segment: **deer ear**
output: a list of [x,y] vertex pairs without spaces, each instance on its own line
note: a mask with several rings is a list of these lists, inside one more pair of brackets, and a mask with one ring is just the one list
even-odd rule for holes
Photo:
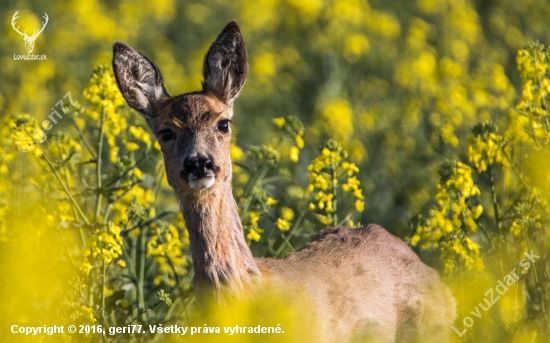
[[247,56],[246,46],[239,27],[236,21],[230,21],[217,38],[210,48],[205,58],[203,68],[203,91],[210,92],[227,104],[231,105],[239,93],[245,83],[248,71]]
[[113,46],[113,67],[115,76],[120,90],[127,102],[129,106],[146,116],[150,117],[154,115],[154,111],[159,101],[169,97],[164,87],[162,75],[157,67],[144,56],[139,53],[126,44],[119,42],[115,42]]

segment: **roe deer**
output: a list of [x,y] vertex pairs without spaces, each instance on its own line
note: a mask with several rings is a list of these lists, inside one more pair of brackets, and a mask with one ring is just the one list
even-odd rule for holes
[[[248,70],[246,46],[237,23],[233,20],[224,28],[210,48],[204,60],[202,90],[172,97],[166,92],[160,70],[145,57],[121,42],[114,43],[113,67],[119,87],[129,106],[141,113],[161,145],[168,180],[179,198],[188,231],[198,296],[209,294],[222,301],[226,296],[242,294],[269,284],[285,284],[296,294],[293,301],[308,302],[314,309],[317,325],[311,329],[320,336],[314,342],[345,342],[357,335],[373,338],[376,342],[446,342],[455,314],[455,302],[449,290],[440,280],[436,272],[422,262],[404,242],[377,225],[354,229],[342,227],[325,230],[303,248],[281,260],[255,259],[246,243],[235,200],[232,195],[232,166],[229,154],[231,134],[230,121],[233,115],[233,104],[245,82]],[[294,292],[294,288],[301,288],[303,292]]]

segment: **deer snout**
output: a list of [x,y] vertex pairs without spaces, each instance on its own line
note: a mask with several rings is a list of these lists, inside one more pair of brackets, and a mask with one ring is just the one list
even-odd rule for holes
[[214,163],[212,158],[208,156],[199,154],[191,157],[184,158],[183,165],[183,169],[181,176],[187,180],[191,188],[196,189],[205,189],[211,187],[215,181],[215,176],[218,169]]
[[188,173],[201,174],[205,174],[209,171],[213,169],[213,165],[211,160],[205,156],[196,156],[198,157],[184,159],[184,169]]

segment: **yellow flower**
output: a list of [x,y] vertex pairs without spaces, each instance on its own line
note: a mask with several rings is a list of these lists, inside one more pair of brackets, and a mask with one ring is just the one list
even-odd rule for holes
[[294,217],[294,213],[292,209],[288,207],[283,207],[281,210],[281,214],[284,219],[289,221],[293,219]]
[[332,224],[332,219],[331,217],[318,214],[316,216],[319,221],[320,222],[325,225],[329,225]]
[[273,119],[273,123],[280,128],[282,128],[285,123],[285,118],[283,117],[278,117],[280,118],[275,118]]
[[290,159],[294,162],[298,162],[299,156],[299,149],[297,147],[293,146],[290,149]]
[[472,217],[475,219],[479,218],[479,217],[482,213],[483,212],[483,208],[481,204],[478,204],[472,211]]
[[300,149],[302,149],[304,146],[304,141],[301,135],[296,135],[295,138],[296,146]]
[[282,231],[286,231],[290,229],[291,223],[288,221],[284,219],[280,218],[279,217],[275,223],[278,228]]
[[515,221],[511,224],[510,230],[514,235],[515,236],[519,236],[522,232],[522,226]]
[[414,234],[411,239],[410,243],[413,247],[417,245],[421,238],[420,235],[416,234]]
[[242,149],[236,145],[235,144],[231,144],[230,149],[230,157],[232,161],[238,161],[243,159],[245,155]]
[[136,238],[140,236],[141,232],[140,228],[136,228],[136,229],[131,230],[129,234],[130,237],[132,238]]
[[267,197],[266,204],[266,205],[271,206],[277,205],[278,201],[270,197]]
[[251,225],[256,226],[260,218],[260,214],[261,213],[252,211],[249,213],[249,217]]
[[355,209],[359,212],[363,212],[364,210],[364,201],[360,200],[356,200],[355,205]]
[[126,145],[126,149],[129,151],[134,151],[139,150],[139,145],[137,143],[133,142],[128,142]]
[[75,120],[75,124],[76,124],[78,128],[83,129],[85,126],[85,120],[81,118],[78,118],[78,117],[73,120]]
[[256,241],[257,243],[261,238],[261,236],[256,229],[250,229],[246,236],[248,240],[252,241]]

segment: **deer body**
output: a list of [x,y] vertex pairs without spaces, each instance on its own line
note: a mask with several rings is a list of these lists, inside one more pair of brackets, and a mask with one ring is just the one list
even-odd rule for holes
[[203,91],[170,97],[164,88],[162,77],[157,67],[146,58],[125,44],[118,42],[114,44],[113,66],[119,87],[130,106],[140,112],[158,139],[163,152],[168,180],[179,198],[188,230],[198,297],[212,295],[222,302],[224,298],[245,294],[257,288],[274,287],[286,287],[296,291],[289,292],[289,302],[296,304],[307,304],[312,310],[313,325],[308,340],[314,342],[342,342],[358,338],[378,342],[446,342],[449,329],[455,316],[454,299],[435,271],[425,265],[405,243],[379,226],[371,225],[361,229],[335,228],[326,230],[300,250],[281,260],[254,259],[246,243],[231,188],[230,133],[229,122],[233,114],[233,102],[244,84],[248,70],[246,48],[237,23],[233,21],[229,23],[212,45],[205,58],[203,70],[204,78]]

